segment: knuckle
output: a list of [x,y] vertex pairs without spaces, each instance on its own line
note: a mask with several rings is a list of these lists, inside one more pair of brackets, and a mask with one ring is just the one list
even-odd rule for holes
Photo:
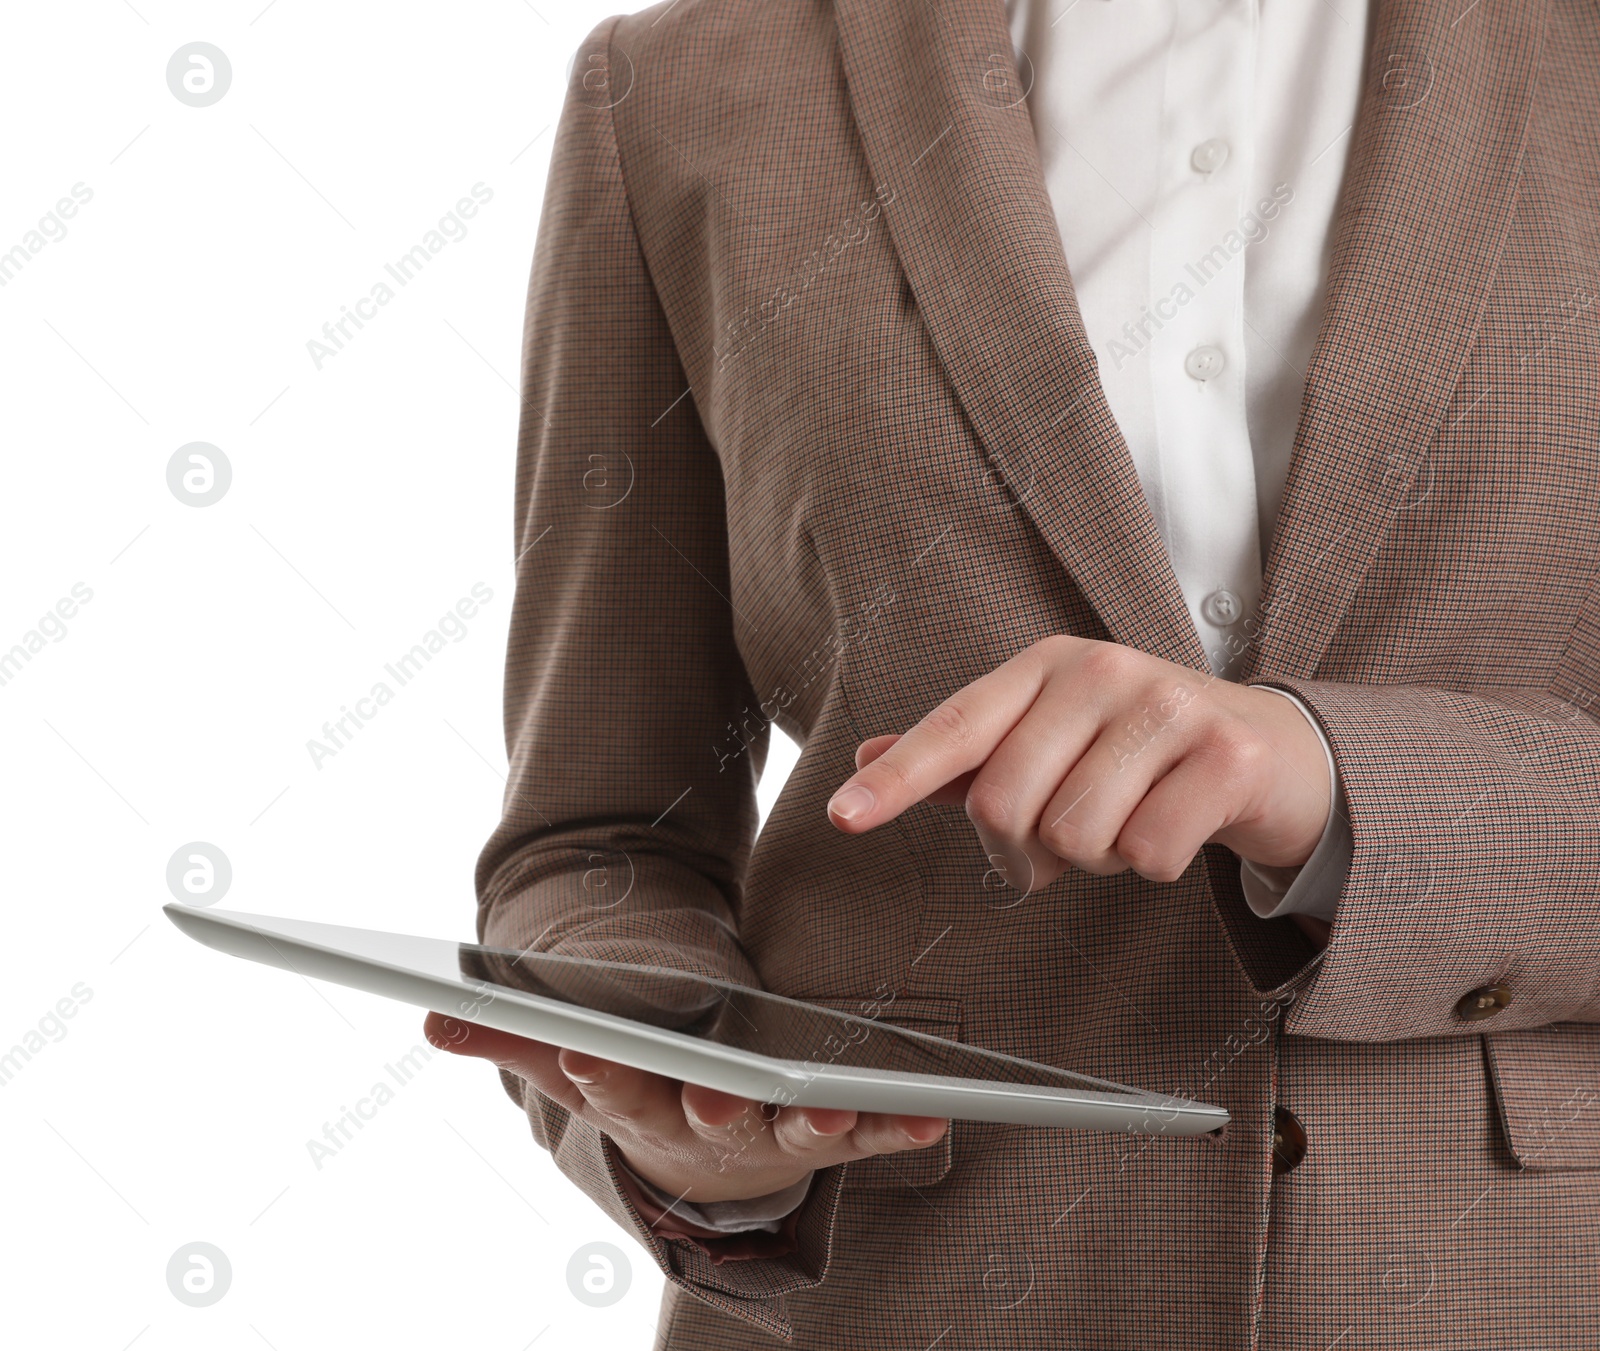
[[1175,858],[1169,845],[1142,835],[1125,834],[1117,840],[1117,853],[1135,871],[1152,880],[1163,882],[1176,881],[1186,869],[1186,862]]
[[1038,833],[1041,843],[1058,857],[1073,861],[1086,854],[1097,852],[1096,842],[1090,834],[1091,822],[1073,813],[1075,802],[1058,811],[1047,811],[1040,823]]
[[1207,739],[1206,748],[1210,757],[1229,779],[1245,778],[1255,774],[1264,766],[1267,748],[1262,738],[1251,729],[1228,723],[1222,723],[1213,727]]
[[1154,718],[1158,723],[1165,724],[1174,721],[1185,705],[1192,699],[1179,691],[1171,681],[1160,677],[1142,674],[1135,684],[1133,698],[1135,706],[1148,717]]
[[1157,866],[1165,858],[1165,851],[1157,841],[1146,835],[1124,830],[1116,839],[1116,848],[1119,855],[1133,867],[1142,870],[1145,866]]
[[1013,795],[1002,785],[990,782],[975,781],[965,799],[965,811],[970,821],[980,829],[998,837],[1005,837],[1015,816],[1016,805]]
[[1081,669],[1084,676],[1093,682],[1120,689],[1131,683],[1135,677],[1136,655],[1130,649],[1114,643],[1093,642],[1081,657]]
[[1059,858],[1071,861],[1082,851],[1084,843],[1083,829],[1080,824],[1065,817],[1059,817],[1054,820],[1048,820],[1042,823],[1039,830],[1039,837],[1042,844]]
[[923,718],[921,726],[957,747],[965,747],[973,741],[977,734],[977,725],[972,715],[959,698],[951,698],[938,705]]
[[1036,674],[1043,676],[1068,659],[1084,640],[1061,634],[1051,634],[1037,640],[1017,655],[1033,667]]
[[856,774],[857,781],[871,786],[881,786],[896,793],[908,791],[914,786],[909,766],[891,749]]

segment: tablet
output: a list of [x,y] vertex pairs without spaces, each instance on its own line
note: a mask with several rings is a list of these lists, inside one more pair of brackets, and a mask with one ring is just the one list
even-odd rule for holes
[[1230,1118],[1220,1107],[1140,1090],[896,1026],[893,995],[835,1009],[673,969],[670,945],[650,952],[665,965],[593,960],[169,903],[163,909],[178,928],[204,945],[241,957],[764,1103],[969,1119],[1029,1126],[1188,1136],[1219,1130]]

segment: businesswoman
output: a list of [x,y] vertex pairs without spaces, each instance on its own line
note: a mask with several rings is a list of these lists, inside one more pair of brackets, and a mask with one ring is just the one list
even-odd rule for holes
[[[1600,736],[1592,701],[1600,680],[1600,336],[1591,291],[1600,278],[1600,23],[1576,0],[1082,5],[1060,12],[1029,0],[681,0],[600,25],[578,54],[560,123],[528,294],[506,699],[510,784],[476,877],[486,943],[673,964],[1129,1084],[1223,1104],[1231,1125],[1193,1141],[761,1106],[433,1016],[436,1043],[493,1060],[540,1143],[669,1276],[661,1346],[1262,1347],[1600,1344],[1593,1218],[1600,1200]],[[774,724],[804,749],[757,841],[755,789]]]

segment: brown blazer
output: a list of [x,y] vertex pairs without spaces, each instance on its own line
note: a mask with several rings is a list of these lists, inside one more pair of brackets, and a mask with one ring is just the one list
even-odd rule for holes
[[[1600,13],[1582,0],[1380,0],[1325,304],[1245,678],[1295,691],[1325,725],[1345,784],[1355,853],[1330,945],[1321,958],[1291,923],[1257,921],[1241,901],[1236,858],[1214,845],[1175,884],[1071,873],[1028,898],[996,886],[964,812],[925,804],[860,838],[832,828],[823,809],[866,736],[907,729],[942,698],[1052,632],[1111,639],[1205,670],[1205,657],[1096,375],[1014,71],[1002,0],[681,0],[599,26],[578,55],[556,143],[528,298],[516,511],[517,588],[505,694],[511,773],[503,820],[479,861],[480,932],[491,944],[663,958],[847,1007],[1090,1074],[1224,1104],[1233,1122],[1218,1139],[1151,1139],[958,1123],[940,1146],[820,1174],[791,1255],[726,1262],[649,1232],[619,1193],[605,1138],[530,1093],[534,1135],[669,1274],[661,1347],[990,1348],[1600,1347],[1600,589]],[[757,843],[754,792],[771,721],[805,749]],[[1463,1018],[1462,995],[1498,983],[1511,994],[1490,1020]],[[1306,1139],[1298,1165],[1274,1172],[1274,1124]]]

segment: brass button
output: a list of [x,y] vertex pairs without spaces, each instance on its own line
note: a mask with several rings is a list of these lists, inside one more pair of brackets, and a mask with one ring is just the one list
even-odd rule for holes
[[1456,1013],[1463,1021],[1479,1021],[1495,1016],[1510,1004],[1513,996],[1510,988],[1502,984],[1493,984],[1470,991],[1459,1000],[1456,1006]]
[[1275,1112],[1272,1142],[1273,1170],[1275,1174],[1287,1173],[1297,1166],[1305,1157],[1307,1145],[1306,1135],[1303,1127],[1296,1117],[1286,1109],[1279,1107]]

